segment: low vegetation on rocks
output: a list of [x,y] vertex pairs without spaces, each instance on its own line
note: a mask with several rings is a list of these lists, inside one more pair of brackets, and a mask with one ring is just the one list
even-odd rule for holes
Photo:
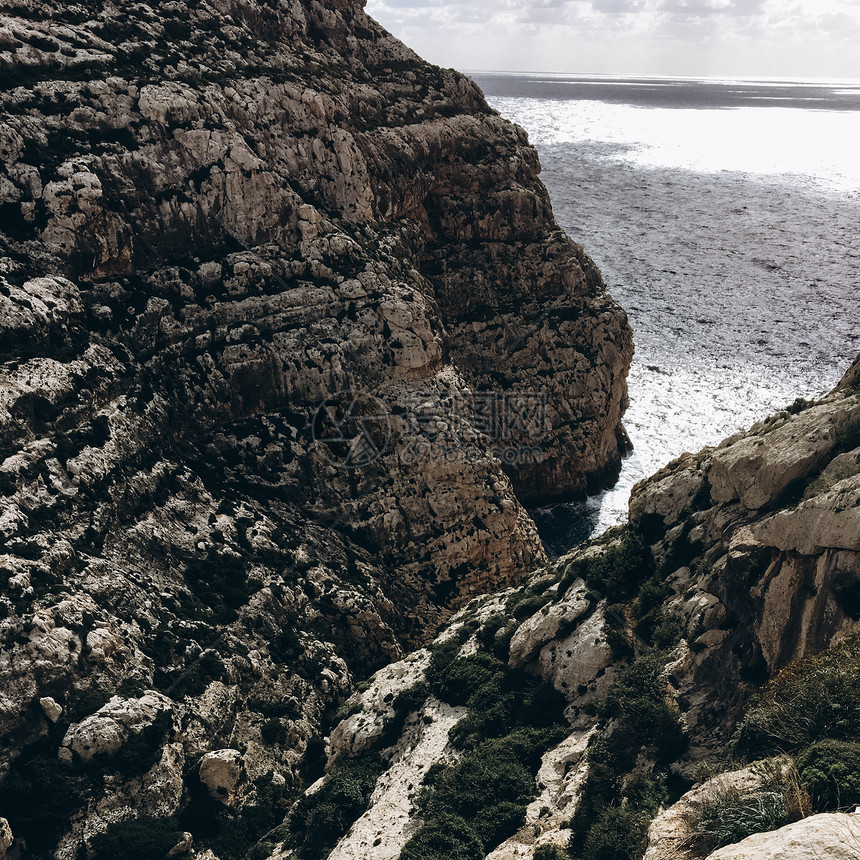
[[[449,659],[454,645],[444,645],[435,651],[428,674],[429,692],[450,705],[465,705],[469,711],[448,733],[453,748],[464,752],[454,763],[432,769],[415,801],[424,824],[403,849],[402,860],[443,860],[448,857],[481,858],[524,825],[526,805],[537,795],[535,776],[544,751],[564,736],[566,699],[546,683],[519,670],[513,670],[495,654],[481,648],[471,655]],[[481,640],[487,644],[491,638],[485,635]]]
[[637,860],[645,849],[648,825],[661,806],[681,795],[680,787],[668,767],[683,751],[686,741],[677,708],[668,696],[665,661],[658,652],[648,652],[620,673],[598,711],[601,726],[588,747],[588,772],[575,813],[571,821],[570,853],[579,860]]
[[755,789],[745,790],[730,785],[713,793],[696,811],[689,823],[688,845],[699,857],[705,857],[719,848],[739,842],[750,835],[775,830],[800,819],[811,812],[809,797],[793,764],[782,759],[765,760],[758,764],[757,783]]
[[535,775],[543,753],[548,746],[562,736],[558,726],[553,730],[518,727],[502,736],[478,743],[455,763],[431,774],[417,800],[418,810],[425,823],[406,845],[401,855],[404,860],[446,860],[451,856],[479,860],[525,824],[525,807],[536,796]]
[[860,802],[860,743],[854,741],[822,740],[811,745],[798,755],[796,762],[800,780],[810,795],[815,811],[828,812],[839,810],[853,811]]
[[811,655],[793,662],[783,669],[754,696],[738,729],[736,745],[740,752],[751,758],[782,752],[798,753],[816,742],[825,740],[854,741],[860,732],[860,637],[854,636],[821,653]]
[[268,836],[266,840],[270,842],[279,837],[284,837],[284,845],[294,850],[301,860],[323,860],[352,824],[367,807],[378,777],[385,767],[377,753],[373,752],[358,759],[343,761],[333,770],[324,786],[315,794],[305,795],[291,812],[287,824]]

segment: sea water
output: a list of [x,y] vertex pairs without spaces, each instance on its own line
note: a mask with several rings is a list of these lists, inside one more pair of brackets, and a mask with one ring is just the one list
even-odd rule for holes
[[631,487],[683,452],[712,445],[802,397],[812,399],[833,388],[860,348],[860,82],[818,82],[663,79],[474,73],[492,106],[527,130],[539,153],[557,221],[598,263],[610,292],[628,312],[637,351],[629,378],[630,406],[624,422],[635,446],[614,489],[590,499],[533,511],[548,549],[556,554],[624,519]]

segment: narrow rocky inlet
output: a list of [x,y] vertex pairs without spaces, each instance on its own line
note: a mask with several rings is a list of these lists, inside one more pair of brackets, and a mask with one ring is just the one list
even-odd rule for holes
[[[756,828],[716,837],[690,812],[724,789],[703,779],[725,768],[736,797],[770,798],[770,824],[832,840],[856,821],[838,814],[857,787],[847,776],[832,799],[827,761],[852,761],[855,706],[860,423],[857,364],[832,394],[786,411],[715,448],[681,458],[635,489],[628,524],[550,564],[525,507],[592,491],[612,482],[627,444],[623,424],[633,334],[590,257],[557,226],[526,133],[499,116],[465,76],[427,64],[375,23],[355,0],[223,0],[83,5],[11,0],[0,11],[0,858],[296,858],[501,858],[700,857],[755,836]],[[798,730],[796,714],[773,713],[781,683],[800,685],[789,698],[820,703],[814,724]]]

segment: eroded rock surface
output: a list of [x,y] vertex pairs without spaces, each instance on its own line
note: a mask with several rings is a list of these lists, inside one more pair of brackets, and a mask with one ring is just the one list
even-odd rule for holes
[[709,860],[779,860],[810,860],[825,857],[835,860],[849,860],[856,857],[860,843],[860,816],[843,814],[823,814],[813,816],[772,832],[753,835],[734,845],[725,847],[709,855]]
[[[714,448],[680,458],[634,489],[630,504],[631,523],[645,532],[674,589],[665,609],[680,622],[693,649],[679,662],[675,676],[691,679],[681,685],[681,695],[689,695],[699,726],[727,724],[754,687],[793,660],[821,650],[851,631],[857,620],[856,597],[860,575],[860,495],[860,392],[843,382],[833,393],[816,404],[800,403]],[[718,692],[705,700],[700,692],[703,682]]]
[[[414,720],[430,691],[469,704],[470,711],[451,732],[449,747],[436,750],[436,765],[451,775],[476,745],[490,759],[498,737],[515,738],[521,728],[512,717],[481,723],[519,671],[562,694],[567,703],[560,733],[532,765],[533,792],[521,799],[506,828],[488,833],[471,804],[483,778],[501,794],[507,771],[491,769],[459,787],[471,831],[438,813],[435,776],[424,781],[429,801],[417,793],[411,821],[398,820],[395,849],[429,821],[438,850],[472,851],[470,839],[484,839],[485,856],[498,860],[529,859],[540,845],[563,850],[595,821],[597,846],[612,837],[628,854],[638,837],[646,860],[701,860],[706,850],[694,823],[704,809],[730,809],[738,797],[780,808],[770,827],[814,811],[789,757],[773,759],[706,779],[701,773],[745,753],[736,731],[754,692],[792,662],[856,640],[860,586],[858,475],[860,471],[860,391],[845,382],[818,403],[801,402],[713,448],[678,459],[633,490],[629,523],[537,572],[527,584],[468,604],[432,645],[381,671],[333,734],[332,773],[352,756],[365,756],[382,737],[389,744],[398,704],[406,702]],[[816,856],[843,841],[832,856],[845,856],[857,816],[816,816],[720,850],[713,857]],[[342,835],[335,856],[352,856],[365,832],[358,827]],[[374,794],[362,821],[385,820],[387,806]],[[486,667],[506,663],[507,681],[487,682]],[[296,857],[289,847],[296,828],[287,818],[286,841],[275,856]],[[410,735],[404,730],[395,747],[409,760]],[[585,822],[577,822],[577,809],[600,796]],[[434,665],[445,654],[455,668],[448,677]],[[475,698],[459,691],[465,677]],[[446,651],[445,642],[457,642],[456,656]],[[601,819],[601,813],[615,809],[620,817]],[[826,704],[839,713],[840,702]]]
[[[171,726],[158,736],[167,775],[139,807],[165,819],[189,803],[187,775],[213,750],[240,747],[248,782],[240,804],[274,809],[320,764],[305,749],[361,675],[397,659],[472,594],[512,584],[546,560],[523,501],[597,488],[617,469],[631,340],[629,326],[586,254],[557,228],[526,133],[497,116],[466,77],[428,65],[378,26],[355,0],[166,2],[87,5],[16,0],[0,8],[0,572],[3,582],[0,671],[0,774],[36,780],[61,749],[74,785],[69,833],[49,835],[35,823],[12,828],[20,842],[59,839],[66,853],[119,825],[155,777],[108,700],[128,704],[155,695],[170,699]],[[109,769],[92,792],[88,767]],[[110,762],[118,755],[128,773],[117,777]]]

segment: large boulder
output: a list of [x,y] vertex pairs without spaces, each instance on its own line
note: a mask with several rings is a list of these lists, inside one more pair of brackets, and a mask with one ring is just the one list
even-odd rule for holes
[[201,783],[205,786],[211,797],[230,807],[235,801],[237,794],[245,780],[245,770],[242,754],[237,750],[228,748],[214,751],[205,754],[200,762],[198,772]]
[[116,756],[131,739],[143,739],[146,744],[156,751],[173,731],[173,702],[166,696],[156,691],[149,691],[138,699],[125,699],[117,695],[96,712],[78,723],[72,724],[65,734],[60,751],[61,757],[69,761],[76,759],[85,763],[97,758],[105,759]]
[[753,835],[734,845],[724,847],[709,855],[708,860],[822,860],[855,860],[860,852],[860,814],[838,814],[815,815],[771,832]]

